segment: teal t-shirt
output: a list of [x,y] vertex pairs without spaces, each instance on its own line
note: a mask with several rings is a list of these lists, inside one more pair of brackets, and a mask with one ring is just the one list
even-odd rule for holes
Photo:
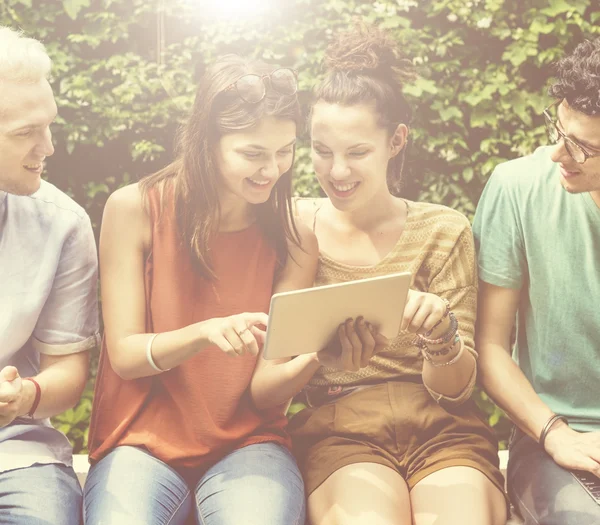
[[550,159],[548,147],[542,147],[531,155],[501,164],[495,170],[486,186],[478,206],[473,227],[478,252],[479,278],[492,285],[522,290],[517,322],[517,339],[513,356],[543,401],[556,413],[566,416],[574,429],[581,431],[600,431],[600,210],[589,193],[570,194],[561,187],[558,165]]

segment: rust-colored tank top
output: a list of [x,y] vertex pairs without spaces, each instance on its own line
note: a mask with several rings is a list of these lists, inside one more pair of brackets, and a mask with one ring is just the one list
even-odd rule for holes
[[[154,456],[175,468],[208,468],[234,449],[255,443],[272,441],[290,446],[285,430],[286,420],[280,409],[258,413],[249,399],[248,388],[257,358],[249,355],[231,358],[215,347],[206,349],[169,371],[155,376],[125,381],[112,370],[104,341],[99,363],[89,440],[90,460],[93,464],[119,445],[143,446]],[[172,206],[165,205],[159,218],[159,196],[152,190],[149,195],[150,213],[152,225],[152,249],[145,266],[146,326],[147,333],[158,333],[178,329],[207,319],[254,311],[267,312],[272,292],[276,260],[275,252],[256,224],[239,232],[221,233],[212,242],[209,254],[218,279],[211,283],[194,271],[188,251],[179,240]]]

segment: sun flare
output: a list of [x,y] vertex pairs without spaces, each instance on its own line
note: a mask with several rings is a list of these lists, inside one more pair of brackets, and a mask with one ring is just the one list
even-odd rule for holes
[[192,2],[202,9],[208,14],[221,18],[227,19],[234,18],[252,18],[263,15],[269,11],[275,5],[275,0],[187,0]]

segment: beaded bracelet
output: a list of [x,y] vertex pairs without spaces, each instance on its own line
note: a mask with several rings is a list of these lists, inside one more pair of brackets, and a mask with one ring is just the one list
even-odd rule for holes
[[[454,357],[448,361],[442,362],[437,362],[430,358],[432,357],[426,358],[430,364],[434,367],[441,367],[450,366],[456,363],[461,357],[464,351],[465,347],[461,340],[461,344],[459,350]],[[423,352],[425,356],[427,352]],[[458,337],[459,342],[461,337]]]
[[450,351],[460,340],[460,336],[457,331],[454,337],[453,343],[441,349],[437,350],[431,350],[425,345],[421,350],[423,354],[425,359],[432,362],[432,357],[442,356],[443,355],[447,355]]
[[450,342],[455,336],[457,332],[458,328],[458,322],[453,312],[449,312],[450,326],[447,331],[438,338],[434,339],[430,339],[420,334],[417,335],[417,341],[414,343],[420,348],[425,348],[429,345],[435,345],[446,344]]

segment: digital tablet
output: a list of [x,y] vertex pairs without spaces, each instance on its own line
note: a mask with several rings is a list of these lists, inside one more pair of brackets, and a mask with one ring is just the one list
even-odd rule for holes
[[264,359],[275,359],[295,356],[322,350],[335,334],[339,325],[347,319],[362,316],[389,339],[395,338],[399,333],[405,305],[411,280],[411,273],[396,273],[388,275],[288,292],[274,294],[271,299],[267,332],[263,353]]

